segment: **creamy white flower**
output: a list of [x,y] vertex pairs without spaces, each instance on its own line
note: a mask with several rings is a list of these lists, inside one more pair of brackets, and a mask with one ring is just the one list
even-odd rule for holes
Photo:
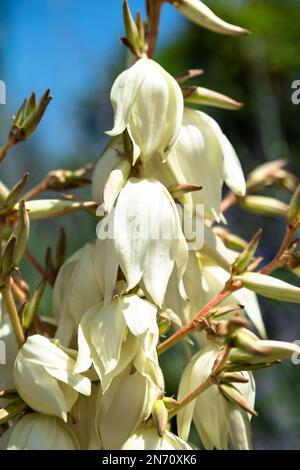
[[169,431],[166,430],[162,438],[159,436],[156,428],[150,427],[142,426],[136,433],[131,436],[123,446],[121,450],[189,450],[193,450],[185,441]]
[[180,184],[191,184],[203,187],[202,189],[188,194],[184,194],[180,199],[182,203],[196,207],[195,204],[204,205],[205,215],[218,221],[223,219],[220,209],[222,194],[222,187],[224,182],[237,194],[243,196],[246,190],[244,175],[236,153],[231,144],[218,125],[211,117],[200,111],[184,108],[183,121],[178,138],[166,162],[162,163],[157,159],[150,160],[141,170],[141,175],[145,177],[155,177],[167,187]]
[[226,34],[231,35],[236,35],[247,34],[248,32],[246,29],[230,24],[226,22],[213,13],[211,9],[200,0],[175,0],[174,4],[184,16],[188,17],[187,18],[200,26],[218,33]]
[[99,410],[101,388],[99,382],[92,384],[90,396],[79,395],[78,399],[71,411],[68,418],[68,425],[77,438],[79,444],[80,450],[102,450],[102,444],[98,427],[98,420],[97,418]]
[[99,400],[99,412],[97,416],[97,424],[103,445],[103,449],[120,449],[125,442],[151,413],[155,401],[161,396],[164,385],[162,375],[158,377],[159,387],[138,371],[132,373],[130,367],[113,380],[109,389]]
[[64,350],[52,341],[40,335],[35,335],[29,337],[18,353],[15,363],[14,370],[14,380],[16,389],[23,400],[34,410],[49,415],[57,416],[66,421],[68,413],[78,398],[78,392],[89,396],[91,392],[91,384],[89,379],[80,374],[74,372],[76,352],[71,350]]
[[114,241],[118,262],[125,276],[129,290],[133,288],[142,280],[146,289],[156,304],[160,306],[163,301],[167,285],[175,264],[178,272],[178,279],[181,280],[187,261],[187,245],[182,232],[179,216],[173,200],[164,186],[156,180],[150,179],[139,180],[135,178],[130,178],[122,190],[117,201],[114,217]]
[[14,364],[18,351],[18,346],[13,328],[8,314],[4,313],[0,318],[0,390],[14,389],[13,372],[13,368]]
[[53,292],[53,300],[54,314],[59,318],[56,338],[64,345],[69,346],[77,331],[78,325],[84,313],[92,306],[100,302],[103,298],[103,294],[101,290],[101,285],[99,284],[94,266],[95,254],[96,249],[94,244],[88,243],[85,246],[71,256],[64,264],[61,268],[56,279]]
[[[228,418],[229,414],[228,401],[220,394],[216,385],[211,385],[207,390],[202,393],[194,400],[180,411],[177,416],[178,433],[180,437],[186,440],[188,437],[192,420],[193,420],[203,444],[206,449],[227,449],[229,439],[230,427]],[[210,341],[206,346],[193,357],[188,364],[185,369],[180,382],[178,397],[180,399],[206,380],[209,376],[211,372],[218,353],[218,346]],[[255,386],[253,378],[251,374],[246,372],[242,373],[250,380],[245,384],[235,384],[236,388],[244,395],[251,407],[253,407],[255,398]]]
[[79,450],[77,439],[70,429],[61,419],[37,413],[32,413],[25,416],[15,425],[9,439],[7,450]]
[[175,142],[181,125],[183,110],[183,97],[180,87],[173,77],[164,70],[159,64],[148,58],[141,58],[134,65],[119,75],[115,81],[111,91],[111,99],[114,110],[114,128],[107,133],[113,137],[123,133],[126,128],[133,143],[133,164],[139,156],[144,163],[156,153],[164,160]]
[[101,382],[102,393],[105,393],[109,388],[114,378],[121,373],[131,364],[141,374],[159,388],[163,382],[158,362],[156,350],[159,334],[156,319],[156,307],[147,301],[140,299],[136,294],[114,299],[111,304],[106,307],[101,304],[91,308],[84,316],[79,326],[78,335],[78,343],[79,351],[75,371],[80,372],[88,370],[93,364]]
[[235,192],[240,195],[245,195],[245,181],[239,160],[232,146],[216,122],[211,117],[204,113],[196,110],[185,108],[182,125],[177,142],[169,156],[168,162],[180,183],[188,183],[203,186],[202,190],[191,193],[191,198],[194,204],[203,204],[206,216],[217,220],[221,220],[220,206],[222,195],[222,188],[224,181]]

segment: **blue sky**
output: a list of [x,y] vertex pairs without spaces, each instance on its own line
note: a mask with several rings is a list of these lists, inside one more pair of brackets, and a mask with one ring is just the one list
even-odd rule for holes
[[[47,148],[51,153],[57,150],[72,151],[72,134],[68,117],[72,114],[72,101],[87,89],[92,80],[100,76],[99,69],[105,74],[105,68],[117,55],[123,47],[118,38],[123,34],[122,13],[122,0],[7,0],[6,15],[4,22],[5,28],[1,35],[4,48],[4,76],[7,86],[7,108],[11,114],[25,97],[33,90],[40,94],[49,86],[54,98],[48,110],[46,118],[39,130],[37,138],[44,142],[47,134]],[[160,43],[161,47],[171,39],[185,21],[177,11],[169,5],[165,5],[162,17]],[[129,0],[133,11],[140,9],[144,11],[144,0]]]

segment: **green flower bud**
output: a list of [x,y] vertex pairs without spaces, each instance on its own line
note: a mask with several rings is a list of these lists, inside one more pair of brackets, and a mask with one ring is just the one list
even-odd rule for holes
[[240,281],[243,287],[245,287],[261,295],[272,299],[290,302],[300,303],[300,288],[278,279],[264,274],[251,272],[248,272],[236,277],[235,276],[235,280]]

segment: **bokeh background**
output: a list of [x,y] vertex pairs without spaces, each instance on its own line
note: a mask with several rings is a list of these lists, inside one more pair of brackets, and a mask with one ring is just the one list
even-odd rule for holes
[[[126,53],[119,40],[123,30],[120,0],[0,0],[0,79],[5,81],[7,88],[6,105],[0,105],[0,142],[5,142],[11,119],[24,98],[34,91],[39,95],[50,86],[53,99],[39,128],[28,141],[15,147],[0,167],[0,177],[11,187],[29,169],[32,187],[52,168],[77,168],[97,159],[106,142],[103,132],[111,127],[112,113],[109,98],[109,90],[113,80],[126,65]],[[208,113],[217,119],[237,150],[246,174],[260,163],[279,158],[288,158],[290,169],[300,177],[300,107],[291,103],[292,81],[300,78],[300,2],[295,0],[215,0],[206,2],[223,18],[251,30],[253,35],[246,37],[224,37],[193,26],[169,5],[164,5],[156,59],[173,74],[191,68],[204,68],[205,74],[197,80],[201,85],[217,90],[245,103],[245,107],[239,112],[206,109]],[[300,449],[300,406],[299,401],[300,367],[287,362],[282,366],[256,373],[258,393],[256,407],[261,416],[253,421],[255,447],[259,449]],[[61,223],[66,227],[69,254],[95,236],[95,221],[92,217],[72,216],[63,220],[32,224],[30,244],[41,263],[48,245],[54,245]],[[228,214],[229,223],[236,232],[247,239],[260,227],[265,230],[260,252],[268,261],[279,245],[284,231],[284,220],[253,216],[233,207]],[[300,338],[300,310],[296,305],[260,300],[265,321],[270,338],[292,341]],[[177,349],[168,354],[174,365],[167,377],[167,386],[170,393],[174,392],[183,361]],[[26,262],[21,268],[33,287],[38,281],[38,276]],[[51,314],[51,294],[49,289],[43,304],[43,314]],[[132,10],[144,10],[144,0],[129,0]],[[287,194],[277,189],[269,193],[286,201]],[[281,276],[299,285],[298,279],[283,271]]]

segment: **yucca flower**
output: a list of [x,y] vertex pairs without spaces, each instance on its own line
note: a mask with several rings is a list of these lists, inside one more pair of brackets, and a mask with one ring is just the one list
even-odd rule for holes
[[[187,440],[188,438],[192,421],[193,421],[203,444],[206,449],[227,449],[229,440],[230,433],[229,412],[230,414],[229,403],[219,391],[217,385],[211,385],[208,389],[203,392],[194,400],[182,409],[177,416],[178,433],[181,438]],[[210,342],[193,357],[187,365],[181,378],[178,395],[178,399],[180,399],[206,380],[210,375],[219,350],[218,346],[214,343]],[[246,399],[251,407],[253,407],[255,398],[255,384],[251,374],[247,372],[243,372],[244,376],[249,380],[248,383],[239,383],[234,385]]]
[[120,74],[114,82],[111,92],[111,99],[114,110],[114,126],[112,130],[106,133],[113,137],[122,134],[126,128],[133,144],[133,165],[139,156],[144,163],[157,153],[164,161],[176,140],[182,120],[183,108],[183,96],[180,88],[175,79],[153,60],[146,58],[141,58],[132,66]]
[[[144,179],[130,178],[120,193],[116,203],[115,209],[110,220],[112,224],[112,232],[109,240],[104,240],[105,244],[100,243],[98,249],[111,254],[107,259],[109,264],[103,273],[105,264],[102,256],[97,257],[97,262],[101,264],[102,279],[104,277],[110,286],[116,283],[117,266],[119,265],[127,282],[127,291],[131,290],[142,281],[146,290],[158,306],[162,305],[168,282],[175,265],[177,269],[179,281],[181,279],[187,262],[187,245],[183,234],[177,209],[171,196],[164,186],[154,179]],[[102,230],[104,222],[100,222],[97,233],[99,239],[108,234]]]
[[15,362],[14,371],[14,381],[16,389],[23,400],[34,410],[44,414],[60,417],[67,422],[67,414],[76,402],[79,393],[86,395],[90,395],[91,391],[91,383],[89,379],[80,374],[74,372],[76,352],[69,350],[64,350],[52,341],[43,336],[36,334],[28,338],[26,342],[19,351]]
[[25,416],[15,425],[8,441],[7,450],[78,450],[79,446],[76,438],[69,426],[60,419],[56,417],[43,415],[38,413],[32,413]]
[[97,305],[86,312],[79,326],[78,335],[78,344],[79,350],[75,370],[78,373],[86,371],[93,365],[101,382],[101,387],[103,395],[109,388],[114,378],[121,374],[130,364],[148,380],[159,388],[163,383],[161,371],[158,364],[156,349],[159,334],[156,319],[156,307],[147,301],[142,299],[135,295],[129,295],[114,299],[106,308],[101,304]]
[[61,267],[55,282],[53,293],[53,302],[54,312],[58,320],[58,328],[56,333],[56,337],[64,346],[69,346],[74,337],[77,333],[78,326],[85,312],[92,306],[99,302],[103,299],[103,294],[95,273],[93,268],[95,256],[95,244],[87,243],[85,246],[73,254]]

